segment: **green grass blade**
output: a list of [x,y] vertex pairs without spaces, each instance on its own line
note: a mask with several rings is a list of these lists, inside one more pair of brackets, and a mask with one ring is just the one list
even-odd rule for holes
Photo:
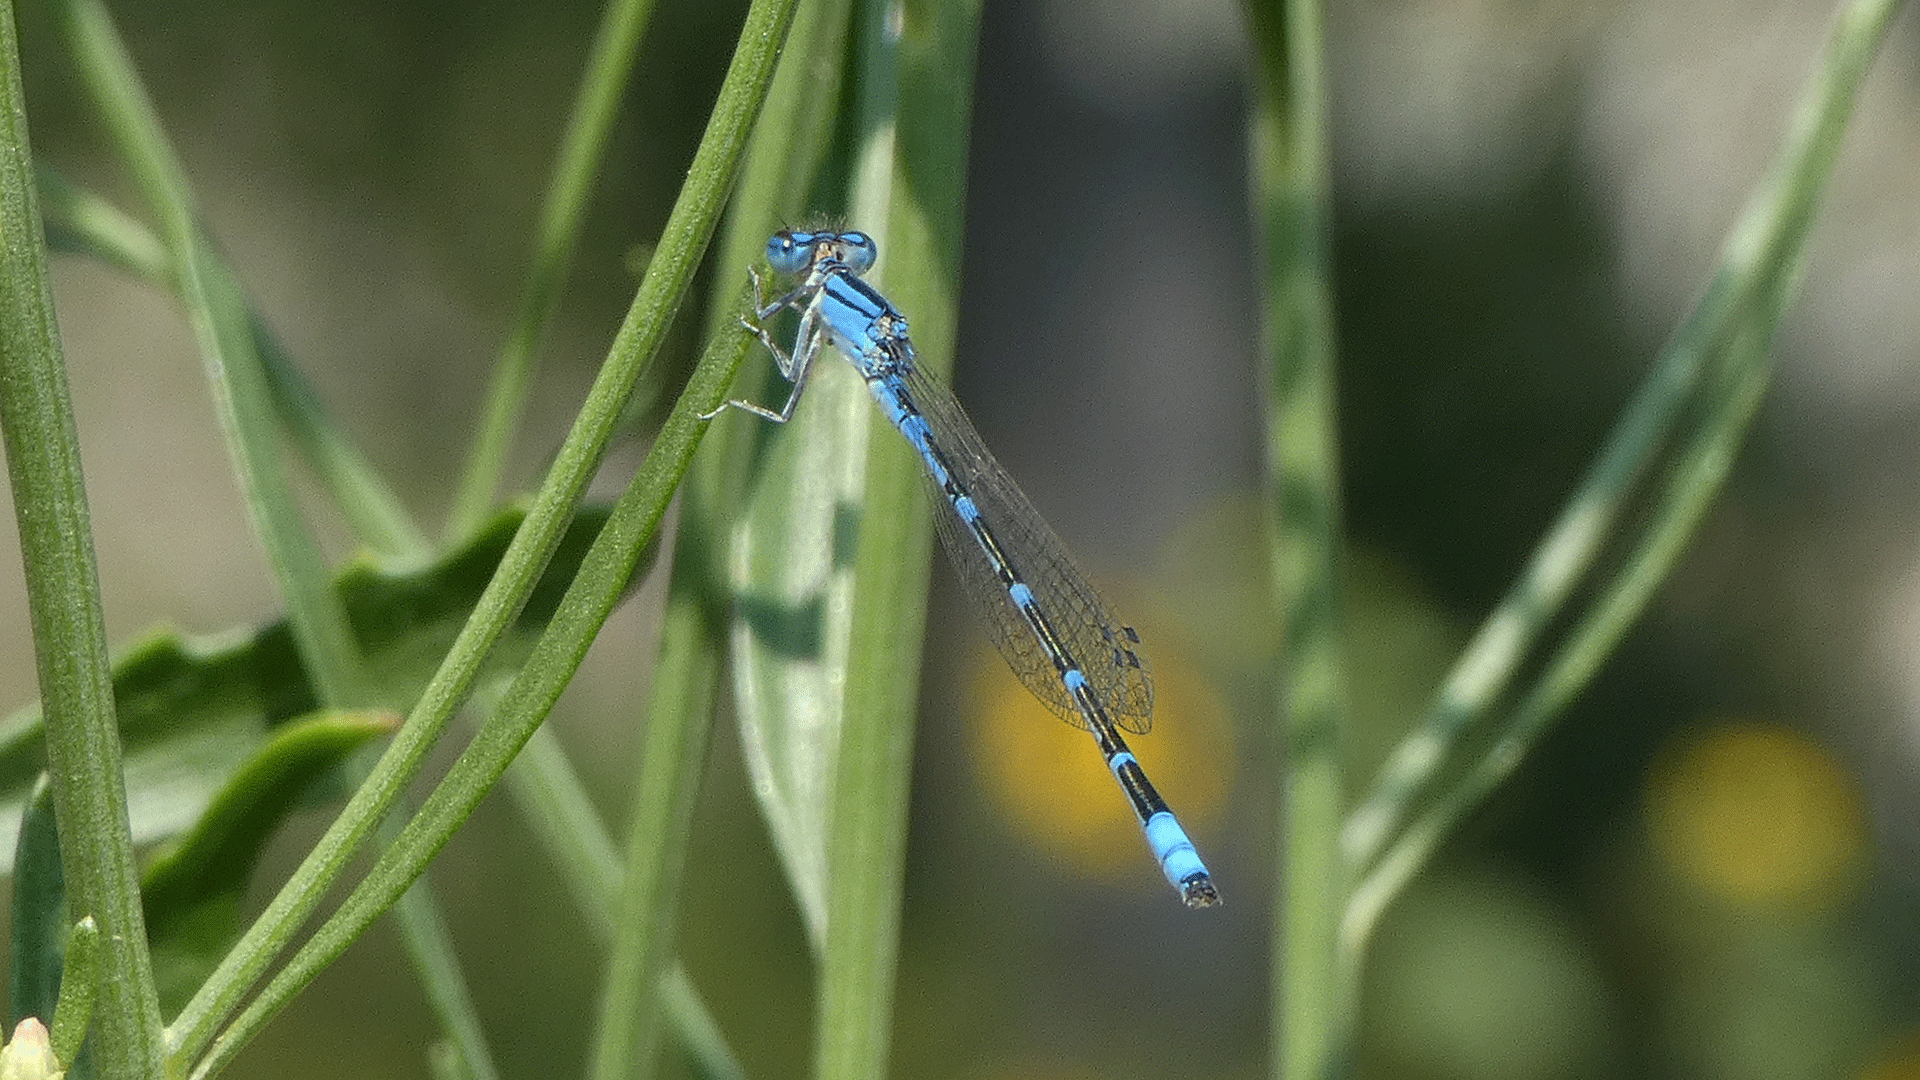
[[[829,416],[847,416],[845,460],[860,466],[858,537],[850,544],[852,613],[846,626],[844,716],[830,800],[826,934],[820,964],[815,1046],[817,1080],[868,1080],[886,1076],[890,1052],[913,738],[931,551],[931,522],[918,458],[876,410],[858,379],[842,391],[846,401],[828,400]],[[851,205],[854,217],[878,242],[883,257],[871,279],[911,319],[918,361],[942,375],[950,370],[955,342],[965,167],[979,7],[971,2],[890,4],[875,2],[858,5],[862,55]],[[850,366],[834,362],[826,370],[850,372]]]
[[[748,340],[742,333],[715,342],[634,479],[594,543],[534,652],[504,693],[501,702],[426,801],[351,894],[210,1047],[190,1073],[195,1080],[217,1074],[262,1027],[400,897],[486,795],[558,699],[613,606],[623,594],[632,569],[650,543],[705,425],[698,414],[716,406]],[[762,0],[764,8],[780,7],[771,0]]]
[[[553,857],[560,876],[594,936],[604,943],[612,940],[614,929],[613,898],[619,890],[622,871],[617,847],[556,735],[544,726],[534,732],[506,775],[507,786],[521,815],[539,839],[539,847]],[[473,708],[484,715],[496,712],[504,683],[475,692]]]
[[[824,929],[826,789],[831,768],[833,705],[803,659],[809,650],[791,645],[807,603],[788,605],[775,598],[806,595],[795,561],[821,549],[789,531],[794,505],[780,494],[794,479],[786,439],[744,415],[729,414],[715,426],[691,478],[682,520],[682,542],[707,545],[714,564],[685,570],[704,574],[737,600],[730,636],[734,705],[743,752],[760,807],[817,954]],[[762,118],[717,265],[724,284],[707,319],[712,333],[734,324],[751,303],[746,291],[747,268],[760,260],[774,222],[800,217],[831,137],[832,107],[839,99],[851,0],[827,0],[806,5],[798,16]],[[772,362],[757,348],[750,353],[749,374],[736,384],[736,397],[772,382]],[[772,440],[771,450],[750,480],[761,439]],[[751,483],[761,498],[742,496]]]
[[[875,529],[926,516],[921,496],[881,501],[868,486],[869,440],[876,431],[872,400],[845,364],[823,356],[793,422],[775,431],[738,416],[729,438],[765,438],[769,444],[752,481],[752,494],[730,538],[726,559],[737,610],[731,633],[734,694],[744,752],[773,838],[816,953],[823,948],[828,920],[829,834],[851,672],[856,552]],[[866,132],[855,158],[867,163],[867,179],[856,179],[851,223],[875,235],[884,253],[875,279],[908,284],[916,277],[915,254],[891,238],[888,201],[895,155],[892,102],[898,91],[888,90],[883,114],[871,100],[864,110]],[[827,122],[817,103],[837,97],[838,71],[824,53],[797,73],[820,84],[798,101],[787,156],[799,158],[826,141],[803,133],[824,132]],[[871,661],[900,663],[899,671],[918,672],[916,619],[910,619]],[[821,50],[838,47],[846,24],[838,6],[817,32]],[[916,343],[933,340],[935,318],[951,324],[951,312],[914,313]],[[756,260],[766,236],[757,228],[740,239]],[[938,366],[949,362],[942,348],[926,358]],[[947,102],[964,103],[967,89],[961,85]],[[867,10],[861,17],[876,26],[879,15]],[[898,437],[880,429],[882,445]],[[951,194],[955,214],[960,201],[957,188]],[[948,234],[957,246],[957,226]]]
[[394,491],[357,444],[352,441],[320,401],[319,395],[257,312],[248,311],[248,325],[266,374],[271,402],[291,444],[324,487],[359,541],[379,552],[401,558],[424,558],[434,553],[434,547]]
[[688,563],[703,568],[708,556],[703,546],[690,543],[683,529],[667,603],[654,687],[646,714],[646,735],[628,826],[624,876],[593,1048],[585,1075],[591,1080],[643,1080],[654,1073],[659,1017],[659,985],[673,951],[680,882],[691,831],[694,805],[711,735],[720,658],[715,642],[720,618],[702,575],[686,570]]
[[[1535,557],[1529,576],[1495,613],[1427,721],[1396,754],[1401,761],[1445,746],[1466,722],[1483,721],[1540,622],[1556,613],[1573,580],[1560,580],[1588,563],[1636,478],[1653,462],[1662,461],[1644,526],[1617,571],[1595,590],[1596,598],[1490,738],[1485,751],[1402,828],[1431,767],[1390,772],[1352,834],[1357,855],[1385,847],[1361,881],[1343,921],[1343,938],[1357,950],[1381,912],[1456,823],[1510,772],[1555,715],[1588,680],[1649,600],[1723,480],[1767,382],[1773,334],[1789,303],[1817,208],[1857,95],[1899,0],[1853,0],[1840,9],[1833,34],[1790,126],[1783,148],[1732,230],[1711,288],[1658,363],[1581,490]],[[1674,440],[1667,433],[1680,418],[1696,417]]]
[[717,1023],[707,1009],[684,968],[676,963],[661,982],[660,989],[665,1009],[688,1065],[701,1080],[746,1080],[746,1073],[726,1041]]
[[[692,811],[710,739],[724,640],[720,553],[748,464],[755,431],[735,421],[712,432],[683,494],[673,567],[647,716],[647,743],[630,813],[624,887],[587,1075],[606,1078],[650,1077],[658,1063],[654,1045],[662,1005],[675,1007],[682,1043],[703,1060],[711,1058],[714,1039],[687,1026],[698,1017],[674,994],[662,999],[663,968],[672,947]],[[740,185],[719,250],[722,277],[707,323],[715,340],[734,340],[738,315],[752,303],[742,277],[729,276],[726,268],[745,265],[763,246],[768,221],[776,212],[793,213],[817,163],[838,78],[837,54],[844,35],[846,2],[809,4],[797,15],[751,144]],[[809,123],[820,136],[809,140]]]
[[[534,732],[505,776],[522,814],[541,839],[543,849],[553,854],[562,878],[598,943],[611,945],[615,932],[615,907],[623,873],[618,850],[555,736],[544,726]],[[744,1080],[745,1073],[684,969],[676,964],[662,978],[658,988],[671,1030],[699,1075],[707,1080]],[[499,698],[493,693],[482,711],[491,712]]]
[[[331,497],[359,540],[385,555],[425,557],[430,543],[385,480],[329,414],[316,393],[257,311],[249,307],[247,317],[255,348],[263,364],[277,417],[294,447]],[[42,167],[37,176],[50,249],[85,255],[107,263],[178,296],[178,280],[165,247],[151,231],[97,195],[74,186]],[[206,257],[218,263],[222,273],[232,277],[232,269],[211,251]]]
[[174,1024],[174,1063],[194,1062],[195,1076],[211,1075],[403,891],[491,785],[555,700],[613,604],[681,477],[705,426],[697,415],[718,405],[747,347],[744,331],[714,341],[641,468],[590,552],[545,634],[498,709],[405,831],[351,896],[201,1059],[219,1025],[297,926],[421,764],[427,751],[471,686],[481,659],[525,594],[595,468],[635,379],[658,346],[713,232],[792,13],[792,0],[755,0],[705,134],[636,299],[577,420],[498,574],[439,672],[374,773],[236,950]]
[[1345,811],[1346,670],[1339,577],[1341,519],[1336,411],[1336,348],[1330,278],[1331,189],[1321,7],[1316,0],[1249,3],[1257,88],[1250,140],[1256,225],[1263,259],[1262,353],[1270,375],[1266,438],[1273,578],[1285,629],[1280,660],[1282,729],[1272,770],[1284,776],[1279,851],[1272,967],[1272,1071],[1275,1076],[1306,1078],[1335,1076],[1356,1022],[1357,974],[1338,949],[1338,928],[1348,880],[1339,838]]
[[543,205],[535,247],[512,325],[495,366],[467,466],[458,488],[447,531],[450,538],[460,538],[478,526],[489,514],[522,414],[534,373],[538,343],[557,303],[589,206],[593,183],[600,170],[610,132],[631,72],[638,43],[652,9],[653,0],[609,0],[579,87]]
[[442,909],[432,891],[430,880],[422,877],[397,900],[395,912],[404,947],[428,999],[429,1007],[449,1048],[458,1055],[464,1076],[472,1080],[498,1080],[499,1075]]
[[101,0],[67,0],[59,6],[62,25],[84,83],[121,157],[127,163],[160,225],[160,236],[171,258],[176,285],[194,331],[249,510],[286,603],[296,643],[327,705],[350,708],[378,703],[364,680],[361,662],[344,613],[330,590],[330,575],[317,543],[302,519],[289,478],[282,465],[271,392],[239,285],[227,268],[211,256],[211,246],[199,228],[184,173]]
[[176,284],[170,257],[160,239],[150,229],[102,197],[76,186],[43,164],[35,171],[49,250],[91,257],[161,289],[172,290]]
[[0,1],[0,425],[16,517],[47,735],[48,766],[59,827],[66,890],[73,912],[94,918],[102,936],[93,1060],[100,1076],[120,1080],[160,1076],[164,1035],[141,912],[101,600],[77,433],[61,350],[32,171],[12,4]]
[[[330,421],[259,315],[245,307],[231,269],[207,251],[200,251],[216,309],[206,314],[232,333],[234,323],[244,322],[253,353],[231,352],[228,359],[213,357],[214,368],[227,372],[229,362],[259,362],[261,379],[239,378],[254,371],[244,366],[232,381],[255,401],[264,392],[275,414],[365,538],[394,554],[419,555],[427,542],[368,463]],[[445,1033],[476,1080],[490,1080],[496,1073],[439,909],[423,887],[409,892],[397,912],[403,943]],[[162,244],[101,201],[74,190],[43,174],[42,183],[60,196],[48,212],[72,243],[108,253],[113,262],[137,273],[165,276],[164,282],[192,306],[190,259],[173,258]],[[260,424],[231,423],[237,458],[273,472],[255,506],[283,504],[288,495],[274,463],[273,435]],[[358,650],[340,659],[353,669],[342,677],[339,664],[309,665],[324,700],[348,691],[360,700],[370,699],[375,684]],[[159,187],[174,186],[172,196],[184,202],[184,191],[157,129],[137,133]],[[130,98],[116,104],[134,114],[129,124],[142,123],[131,72],[99,82],[117,87]],[[94,25],[101,69],[118,62],[108,26]],[[300,527],[297,511],[263,514],[264,529]],[[310,542],[295,534],[279,547],[318,560]],[[189,945],[170,968],[198,975],[201,971]],[[300,604],[291,605],[296,640],[300,640]],[[174,209],[183,221],[191,212],[182,204]],[[259,816],[262,829],[278,818]],[[343,679],[351,680],[352,691],[343,690]],[[239,410],[250,418],[258,409]],[[194,234],[185,243],[200,244]],[[240,390],[227,396],[240,401]]]

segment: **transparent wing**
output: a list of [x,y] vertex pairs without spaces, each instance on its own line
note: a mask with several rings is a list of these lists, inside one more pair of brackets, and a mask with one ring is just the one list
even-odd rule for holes
[[[913,364],[903,380],[914,402],[1015,573],[1032,591],[1039,610],[1047,617],[1072,663],[1084,671],[1095,696],[1120,728],[1143,735],[1151,728],[1152,692],[1150,672],[1134,629],[1119,622],[1104,599],[1077,568],[1065,546],[986,447],[951,391]],[[1013,603],[991,560],[937,486],[932,489],[939,535],[972,603],[988,620],[990,637],[1026,687],[1064,719],[1083,728],[1090,725],[1066,691],[1051,656]]]

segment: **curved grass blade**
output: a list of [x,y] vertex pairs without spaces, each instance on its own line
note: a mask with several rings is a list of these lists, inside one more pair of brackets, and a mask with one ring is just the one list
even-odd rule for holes
[[[263,364],[275,412],[291,443],[328,492],[359,541],[387,555],[426,557],[431,545],[393,491],[359,447],[348,438],[257,310],[249,306],[246,315],[255,348]],[[36,173],[50,248],[95,258],[179,296],[178,279],[166,249],[150,230],[95,194],[74,186],[44,167]],[[232,278],[232,271],[221,262],[223,274]]]
[[[683,488],[660,644],[646,711],[647,736],[631,803],[617,917],[608,912],[612,946],[586,1076],[644,1080],[659,1064],[655,1046],[662,1012],[672,1021],[688,1054],[705,1073],[733,1074],[739,1071],[680,968],[664,971],[674,938],[693,805],[711,738],[724,645],[724,570],[718,559],[757,433],[741,424],[712,427]],[[823,150],[840,77],[838,60],[849,4],[844,0],[803,5],[796,13],[751,143],[717,252],[718,267],[744,266],[763,246],[768,219],[796,212]],[[743,282],[723,272],[707,313],[708,334],[714,342],[737,342],[738,314],[750,304]],[[756,783],[778,849],[784,854],[782,816],[764,798],[778,790],[773,783]],[[769,776],[765,755],[748,750],[747,759],[756,776]]]
[[[1840,8],[1828,45],[1790,124],[1783,146],[1729,234],[1713,283],[1661,358],[1519,585],[1490,618],[1422,724],[1396,751],[1370,799],[1349,823],[1348,851],[1366,870],[1343,917],[1342,939],[1350,950],[1359,950],[1378,915],[1452,827],[1512,769],[1549,722],[1589,678],[1650,599],[1725,476],[1767,381],[1772,337],[1791,297],[1814,218],[1855,100],[1899,0],[1852,0]],[[1532,642],[1608,539],[1628,549],[1621,565],[1593,590],[1595,598],[1512,709],[1501,715],[1492,711]],[[1658,467],[1641,530],[1625,540],[1611,534],[1636,480]],[[1447,752],[1462,731],[1499,720],[1479,756],[1463,764]],[[1455,768],[1445,789],[1430,790],[1429,783],[1444,769]]]
[[556,305],[586,217],[593,183],[599,172],[622,95],[628,85],[637,46],[653,8],[653,0],[612,0],[605,9],[577,91],[541,211],[539,230],[513,322],[493,370],[465,472],[457,489],[447,531],[451,537],[461,537],[485,520],[518,427],[535,370],[537,345]]
[[332,880],[424,762],[425,753],[467,693],[515,593],[531,585],[523,577],[552,551],[546,533],[556,530],[591,475],[636,378],[658,347],[712,235],[793,12],[793,0],[754,0],[709,122],[645,277],[594,386],[501,569],[388,752],[310,856],[176,1022],[171,1063],[200,1077],[217,1072],[277,1012],[404,892],[492,785],[554,704],[619,596],[684,473],[706,424],[698,418],[721,401],[746,346],[743,332],[713,341],[634,479],[592,547],[549,626],[497,708],[439,786],[352,894],[229,1025],[227,1018],[314,905],[314,892]]

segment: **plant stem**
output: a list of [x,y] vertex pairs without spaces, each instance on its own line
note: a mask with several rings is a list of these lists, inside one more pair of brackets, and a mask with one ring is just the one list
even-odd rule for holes
[[1346,721],[1346,679],[1339,577],[1341,520],[1335,403],[1336,349],[1330,275],[1330,188],[1321,6],[1317,0],[1249,3],[1258,88],[1250,137],[1256,221],[1263,264],[1262,351],[1270,375],[1266,441],[1273,585],[1282,610],[1280,761],[1284,789],[1279,830],[1282,840],[1276,895],[1272,995],[1273,1076],[1315,1080],[1343,1075],[1357,1007],[1357,977],[1338,950],[1338,926],[1349,877],[1339,844],[1345,785],[1342,736]]
[[541,214],[535,247],[512,326],[494,369],[479,424],[446,530],[449,540],[457,542],[482,524],[490,511],[534,374],[537,345],[554,309],[590,205],[591,188],[601,166],[609,134],[630,75],[636,48],[653,6],[653,0],[613,0],[607,6],[577,92]]
[[304,523],[282,457],[271,392],[238,281],[229,268],[211,254],[211,246],[199,226],[185,174],[102,0],[65,0],[59,6],[66,38],[85,86],[116,149],[133,174],[158,224],[159,234],[171,258],[176,287],[192,326],[249,512],[287,606],[289,628],[323,705],[353,707],[378,703],[319,544]]
[[[635,381],[660,345],[717,223],[793,11],[794,0],[756,0],[747,14],[739,45],[655,256],[556,462],[475,610],[387,752],[313,851],[184,1010],[170,1031],[175,1063],[199,1059],[231,1011],[296,931],[412,777],[472,685],[483,659],[526,599],[591,479]],[[692,423],[693,412],[717,405],[746,348],[744,333],[713,347],[594,547],[563,603],[497,711],[403,835],[419,842],[397,842],[355,892],[195,1067],[196,1076],[213,1073],[403,891],[487,789],[560,692],[606,613],[627,582],[619,544],[644,542],[677,485],[704,425]]]
[[[862,512],[853,559],[852,612],[846,627],[844,717],[834,769],[828,827],[825,943],[820,960],[815,1052],[817,1080],[876,1080],[887,1075],[894,1010],[913,742],[933,536],[920,459],[873,408],[859,379],[843,379],[849,406],[845,446],[859,475]],[[956,329],[966,150],[979,10],[977,3],[907,4],[873,0],[856,4],[858,45],[856,133],[849,210],[885,253],[870,278],[911,320],[917,362],[942,378],[951,368]]]
[[0,422],[18,527],[46,733],[48,767],[61,840],[66,891],[72,911],[95,920],[101,938],[92,1061],[107,1080],[146,1080],[163,1076],[163,1031],[140,901],[97,569],[77,433],[58,335],[31,162],[11,1],[0,0]]

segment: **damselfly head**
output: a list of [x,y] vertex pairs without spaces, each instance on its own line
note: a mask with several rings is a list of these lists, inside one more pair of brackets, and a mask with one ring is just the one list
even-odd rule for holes
[[871,237],[861,232],[809,231],[782,229],[770,238],[767,245],[768,264],[777,272],[786,275],[799,275],[823,259],[840,263],[856,274],[864,273],[872,267],[877,257],[877,246]]

